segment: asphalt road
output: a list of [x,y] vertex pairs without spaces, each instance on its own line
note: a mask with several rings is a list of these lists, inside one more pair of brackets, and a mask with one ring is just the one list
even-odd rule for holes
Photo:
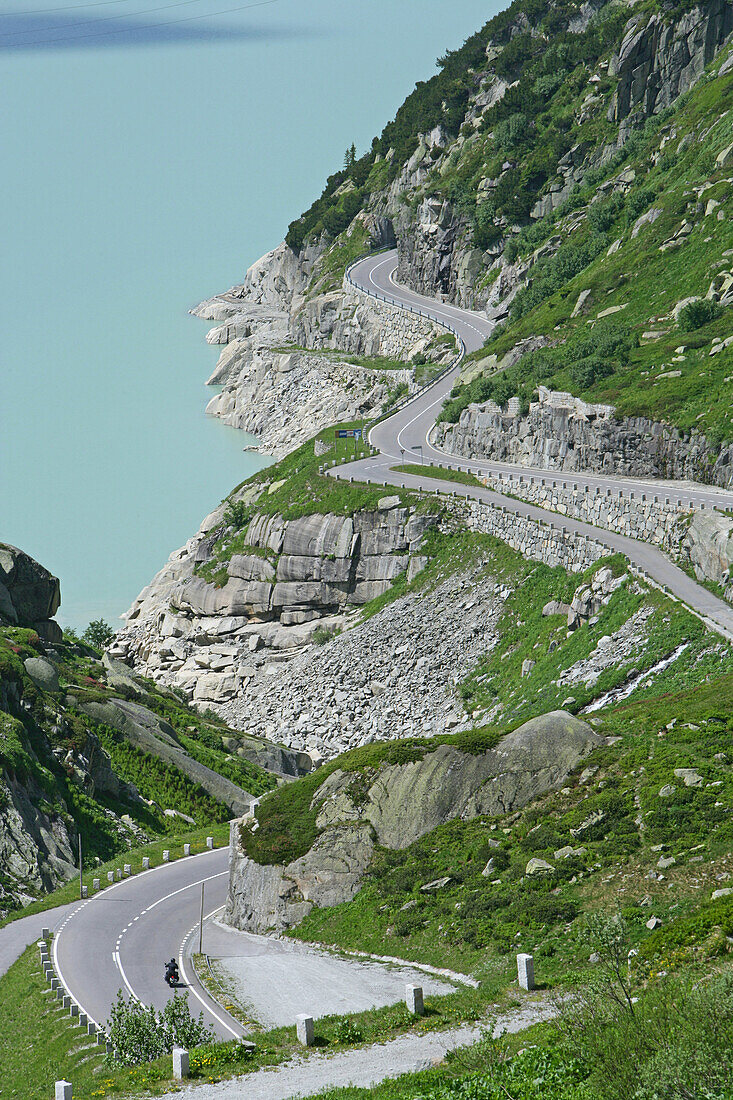
[[[507,479],[531,476],[544,479],[548,484],[569,485],[594,491],[655,496],[698,509],[719,507],[733,510],[733,492],[703,485],[530,468],[482,460],[471,460],[447,454],[431,444],[431,432],[436,418],[459,373],[458,366],[370,431],[370,443],[380,454],[330,471],[336,476],[433,491],[437,488],[504,508],[516,514],[579,533],[627,556],[633,565],[688,606],[718,632],[733,640],[733,608],[690,578],[654,546],[562,516],[553,517],[553,513],[490,490],[441,482],[430,478],[429,464],[440,464],[480,475],[503,474]],[[394,276],[398,258],[394,250],[364,259],[350,269],[351,282],[368,293],[433,317],[452,328],[461,340],[467,353],[482,347],[494,324],[479,314],[428,298],[395,283]],[[391,469],[397,463],[426,463],[425,476],[400,475]]]
[[76,907],[76,903],[69,904],[17,919],[0,929],[0,977],[4,974],[28,946],[40,939],[44,928],[49,928],[51,932],[55,931],[67,916]]
[[219,909],[225,902],[228,883],[228,848],[223,848],[191,856],[120,881],[76,906],[63,920],[53,940],[52,958],[57,975],[76,1002],[91,1020],[104,1027],[119,990],[161,1010],[173,994],[163,980],[165,962],[172,957],[178,959],[182,983],[179,992],[188,996],[193,1014],[204,1013],[204,1022],[224,1040],[243,1035],[243,1028],[211,999],[194,976],[188,953],[197,947],[202,883],[204,887],[205,916]]

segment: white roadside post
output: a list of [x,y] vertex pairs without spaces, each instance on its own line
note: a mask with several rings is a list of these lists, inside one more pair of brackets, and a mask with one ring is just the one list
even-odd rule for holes
[[530,954],[517,954],[518,980],[519,986],[525,990],[530,991],[535,989],[534,975],[533,956]]
[[313,1017],[306,1014],[300,1014],[296,1016],[296,1032],[298,1041],[305,1046],[312,1046],[314,1041],[314,1021]]
[[178,1047],[174,1047],[172,1052],[173,1058],[173,1078],[179,1080],[188,1078],[189,1074],[189,1053],[186,1049]]
[[73,1087],[71,1083],[64,1080],[55,1081],[55,1100],[73,1100]]
[[424,1008],[423,991],[422,987],[418,985],[408,984],[406,987],[405,999],[407,1009],[411,1014],[420,1016],[424,1015]]

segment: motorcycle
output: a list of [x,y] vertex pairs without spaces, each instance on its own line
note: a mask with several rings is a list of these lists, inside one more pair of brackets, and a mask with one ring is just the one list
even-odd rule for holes
[[165,967],[165,972],[164,979],[170,988],[174,988],[178,985],[180,978],[178,966],[172,959]]

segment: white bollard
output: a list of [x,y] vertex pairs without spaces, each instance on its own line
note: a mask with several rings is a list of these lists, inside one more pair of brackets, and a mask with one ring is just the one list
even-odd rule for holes
[[86,885],[82,885],[81,888],[81,898],[83,899],[88,897],[88,888]]
[[131,865],[129,864],[124,864],[124,874],[126,877],[131,875]]
[[42,930],[42,939],[48,941],[51,937],[50,928],[44,927]]
[[183,852],[184,856],[189,856],[191,853],[191,847],[190,843],[185,843],[183,847]]
[[519,986],[529,992],[535,988],[534,975],[533,958],[532,954],[517,954],[518,980]]
[[408,1011],[413,1014],[421,1016],[424,1015],[424,1009],[423,990],[421,986],[409,984],[406,987],[405,1000]]
[[314,1022],[313,1017],[305,1014],[300,1014],[296,1016],[296,1031],[297,1039],[303,1046],[312,1046],[314,1041]]
[[214,845],[214,838],[210,836],[207,836],[206,841],[206,845],[208,849],[213,849]]
[[107,874],[107,879],[109,883],[113,883],[114,881],[114,872],[110,870]]
[[97,893],[100,889],[100,879],[98,878],[94,878],[93,881],[93,890]]
[[173,1062],[173,1077],[178,1080],[188,1078],[189,1074],[189,1052],[183,1048],[178,1047],[174,1047],[172,1052]]
[[120,881],[122,878],[122,869],[120,868],[116,868],[115,871],[115,876],[116,880]]
[[150,856],[143,856],[142,861],[142,869],[145,870],[149,869],[150,865]]
[[164,862],[168,862],[170,857],[170,851],[168,850],[164,850],[162,854],[162,861]]
[[55,1081],[55,1100],[73,1100],[73,1087],[71,1083],[64,1080]]

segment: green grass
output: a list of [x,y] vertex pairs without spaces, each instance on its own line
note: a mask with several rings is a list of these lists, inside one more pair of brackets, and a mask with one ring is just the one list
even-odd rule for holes
[[431,465],[406,464],[396,466],[391,468],[393,472],[405,473],[413,475],[479,487],[484,487],[477,477],[464,471],[448,469]]
[[25,1100],[45,1100],[52,1095],[55,1080],[65,1079],[73,1082],[74,1100],[89,1100],[94,1097],[140,1094],[149,1089],[154,1096],[171,1086],[172,1068],[170,1056],[142,1068],[122,1070],[108,1064],[101,1048],[78,1028],[72,1027],[72,1021],[56,999],[52,998],[38,961],[38,951],[33,944],[13,965],[0,981],[0,1067],[3,1097]]

